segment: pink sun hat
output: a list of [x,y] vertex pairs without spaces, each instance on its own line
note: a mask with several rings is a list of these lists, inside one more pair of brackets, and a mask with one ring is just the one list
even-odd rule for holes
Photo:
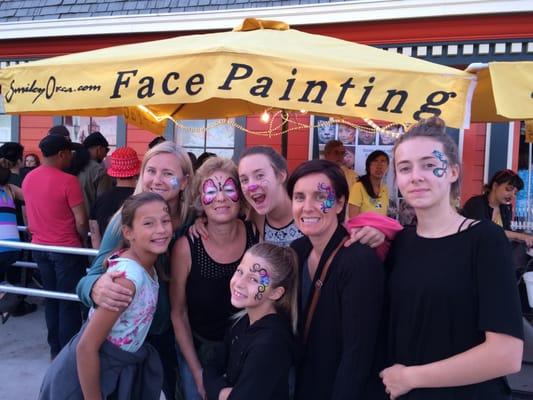
[[139,175],[140,171],[141,163],[135,150],[129,147],[122,147],[115,150],[110,157],[110,166],[107,171],[109,176],[117,178],[130,178]]

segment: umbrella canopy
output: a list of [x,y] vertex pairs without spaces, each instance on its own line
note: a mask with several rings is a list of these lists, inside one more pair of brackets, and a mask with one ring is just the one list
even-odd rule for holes
[[524,120],[533,119],[533,62],[529,61],[522,62],[493,62],[486,64],[472,64],[466,70],[470,72],[477,72],[478,78],[478,83],[472,102],[472,122],[479,122],[489,121],[496,122],[503,122],[511,120]]
[[469,124],[470,99],[475,86],[476,76],[467,72],[371,47],[329,37],[300,32],[281,22],[246,19],[242,26],[230,32],[184,36],[163,40],[114,47],[46,59],[0,70],[0,79],[6,112],[63,115],[90,115],[95,116],[124,115],[128,121],[155,132],[162,132],[165,124],[160,122],[162,118],[185,119],[202,119],[239,116],[260,113],[266,109],[305,110],[318,115],[360,117],[403,123],[411,123],[421,118],[439,114],[451,127],[461,128]]

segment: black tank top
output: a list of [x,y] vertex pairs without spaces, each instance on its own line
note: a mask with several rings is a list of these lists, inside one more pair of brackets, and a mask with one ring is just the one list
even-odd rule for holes
[[[223,341],[227,329],[231,324],[231,316],[238,311],[231,305],[229,283],[244,254],[232,263],[222,264],[215,261],[208,255],[201,238],[193,242],[187,235],[191,251],[191,268],[186,287],[186,296],[189,320],[193,334],[208,340]],[[246,237],[246,250],[257,242],[251,223],[245,221]]]

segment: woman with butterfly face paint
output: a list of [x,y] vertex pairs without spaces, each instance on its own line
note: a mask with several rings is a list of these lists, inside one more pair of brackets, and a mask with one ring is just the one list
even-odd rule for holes
[[245,223],[239,218],[243,200],[238,182],[236,165],[230,160],[212,156],[197,171],[193,186],[196,209],[206,218],[209,240],[182,237],[177,242],[172,252],[171,267],[171,315],[179,350],[181,379],[186,400],[201,399],[205,397],[202,375],[202,369],[207,366],[223,368],[224,336],[231,323],[231,316],[237,311],[230,302],[229,283],[246,250],[256,242],[256,235],[251,223]]
[[[140,175],[134,193],[149,192],[158,193],[168,203],[174,236],[169,247],[172,248],[175,238],[180,236],[190,224],[192,217],[189,212],[192,197],[189,182],[193,176],[192,166],[187,153],[169,140],[152,147],[145,155],[142,161]],[[114,281],[122,275],[117,272],[103,272],[103,264],[111,253],[119,247],[122,240],[120,210],[111,220],[104,233],[98,255],[93,262],[87,276],[81,279],[77,287],[77,293],[83,303],[89,307],[96,305],[115,312],[128,306],[131,301],[132,292]],[[176,359],[171,350],[174,346],[174,337],[170,320],[170,307],[168,291],[169,254],[162,254],[157,258],[156,267],[160,284],[157,307],[147,339],[159,352],[165,374],[163,388],[166,398],[175,398],[176,379],[175,371]]]
[[349,191],[343,172],[336,164],[325,160],[311,160],[297,167],[288,180],[287,189],[292,199],[292,210],[295,222],[304,236],[290,244],[298,255],[300,284],[299,297],[299,337],[302,343],[303,353],[297,364],[295,400],[320,399],[380,399],[375,396],[379,386],[377,371],[372,368],[378,346],[379,329],[384,299],[385,281],[384,267],[373,249],[357,242],[347,247],[342,245],[348,237],[348,231],[342,226]]
[[497,400],[510,398],[510,392],[503,376],[520,370],[523,344],[522,322],[510,247],[502,229],[489,221],[470,220],[458,214],[452,203],[458,196],[460,169],[457,146],[446,133],[444,122],[436,117],[413,125],[407,133],[399,138],[394,149],[394,163],[398,187],[407,203],[414,208],[418,223],[416,227],[405,228],[395,239],[387,261],[391,271],[388,287],[390,303],[389,328],[389,366],[380,374],[390,399],[486,399]]

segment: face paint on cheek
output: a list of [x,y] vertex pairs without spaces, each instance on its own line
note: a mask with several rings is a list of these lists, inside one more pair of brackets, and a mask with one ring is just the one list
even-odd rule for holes
[[178,189],[180,186],[180,181],[177,177],[173,176],[172,176],[169,181],[171,188],[174,190]]
[[224,193],[230,200],[234,202],[238,202],[240,198],[237,182],[234,179],[230,177],[231,178],[227,178],[222,187]]
[[324,214],[328,213],[331,208],[333,208],[334,204],[335,204],[336,198],[335,194],[332,188],[328,185],[324,183],[320,182],[318,185],[318,191],[322,194],[323,194],[325,198],[322,203],[321,206],[321,210]]
[[217,189],[215,184],[212,179],[208,179],[203,183],[202,188],[202,202],[204,205],[208,205],[212,203],[213,202],[215,198],[217,193]]
[[259,273],[260,276],[258,290],[255,296],[256,301],[257,300],[261,300],[266,289],[270,284],[270,278],[265,268],[262,268],[260,264],[256,263],[254,263],[250,269],[251,272],[255,273]]
[[435,150],[431,153],[442,163],[442,166],[433,169],[433,174],[437,177],[441,178],[442,177],[446,174],[448,165],[448,161],[443,153],[437,150]]

